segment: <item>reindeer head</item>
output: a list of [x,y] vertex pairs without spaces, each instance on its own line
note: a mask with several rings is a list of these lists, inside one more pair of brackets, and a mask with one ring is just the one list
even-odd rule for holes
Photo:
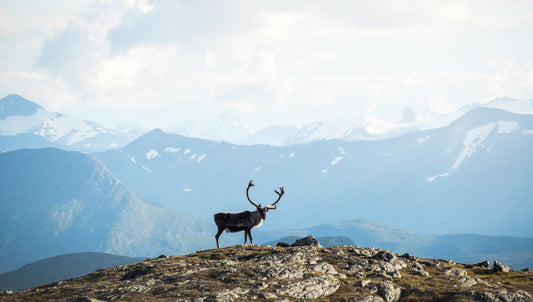
[[266,221],[266,213],[270,210],[274,210],[276,209],[276,205],[279,201],[284,193],[284,188],[280,186],[280,191],[275,190],[275,192],[278,196],[278,199],[272,204],[264,207],[260,204],[258,205],[251,200],[249,194],[249,189],[254,186],[254,185],[251,179],[248,186],[248,187],[246,191],[247,197],[250,203],[256,207],[257,211],[261,214],[261,218]]

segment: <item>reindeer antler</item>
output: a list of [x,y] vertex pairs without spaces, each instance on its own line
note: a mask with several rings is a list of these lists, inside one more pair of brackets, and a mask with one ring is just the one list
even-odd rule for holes
[[250,203],[256,207],[258,207],[258,205],[251,200],[249,194],[249,189],[253,186],[255,185],[253,183],[251,179],[250,181],[247,188],[246,193],[248,199]]
[[280,191],[275,190],[275,193],[278,194],[278,198],[273,204],[266,206],[266,208],[271,209],[276,209],[276,205],[279,201],[285,192],[283,187],[280,187]]

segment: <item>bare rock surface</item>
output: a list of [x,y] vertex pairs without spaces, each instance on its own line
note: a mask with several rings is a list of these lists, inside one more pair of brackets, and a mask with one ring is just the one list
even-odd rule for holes
[[319,298],[326,297],[336,292],[340,285],[339,281],[331,275],[325,274],[323,275],[315,276],[302,280],[286,284],[282,286],[282,288],[277,291],[278,294],[283,295],[287,295],[296,298]]

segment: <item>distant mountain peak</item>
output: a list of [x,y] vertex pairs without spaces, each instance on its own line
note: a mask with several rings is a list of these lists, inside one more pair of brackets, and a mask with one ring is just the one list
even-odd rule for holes
[[20,96],[16,94],[10,94],[0,100],[0,119],[4,119],[10,116],[28,116],[34,114],[38,109],[42,109],[43,107]]
[[149,135],[162,134],[166,133],[162,130],[163,129],[158,128],[156,128],[152,130],[145,134]]
[[517,114],[501,109],[497,108],[483,107],[477,107],[467,112],[459,118],[450,125],[456,125],[466,123],[474,125],[478,125],[486,123],[493,122],[504,119],[511,119],[517,116]]
[[61,146],[68,149],[98,151],[122,146],[133,139],[132,134],[117,132],[93,122],[74,119],[60,113],[50,112],[43,107],[16,94],[10,94],[0,100],[0,151],[6,151],[29,147]]

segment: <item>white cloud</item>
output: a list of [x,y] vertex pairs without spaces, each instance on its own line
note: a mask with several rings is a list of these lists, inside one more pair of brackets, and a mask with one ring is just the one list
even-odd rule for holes
[[[408,107],[422,107],[437,112],[448,112],[464,104],[488,100],[498,96],[529,98],[533,95],[533,43],[530,38],[533,4],[521,2],[430,1],[384,0],[375,2],[339,1],[334,3],[302,1],[227,1],[223,2],[143,0],[66,2],[55,0],[48,5],[32,4],[26,11],[14,4],[0,6],[0,38],[10,46],[1,50],[0,93],[19,93],[55,110],[81,118],[114,125],[118,120],[130,120],[153,127],[162,127],[188,119],[205,119],[228,110],[253,130],[272,124],[302,124],[317,120],[344,119],[368,114],[377,120]],[[380,132],[390,125],[377,123],[373,131]],[[20,22],[29,18],[36,22]]]

